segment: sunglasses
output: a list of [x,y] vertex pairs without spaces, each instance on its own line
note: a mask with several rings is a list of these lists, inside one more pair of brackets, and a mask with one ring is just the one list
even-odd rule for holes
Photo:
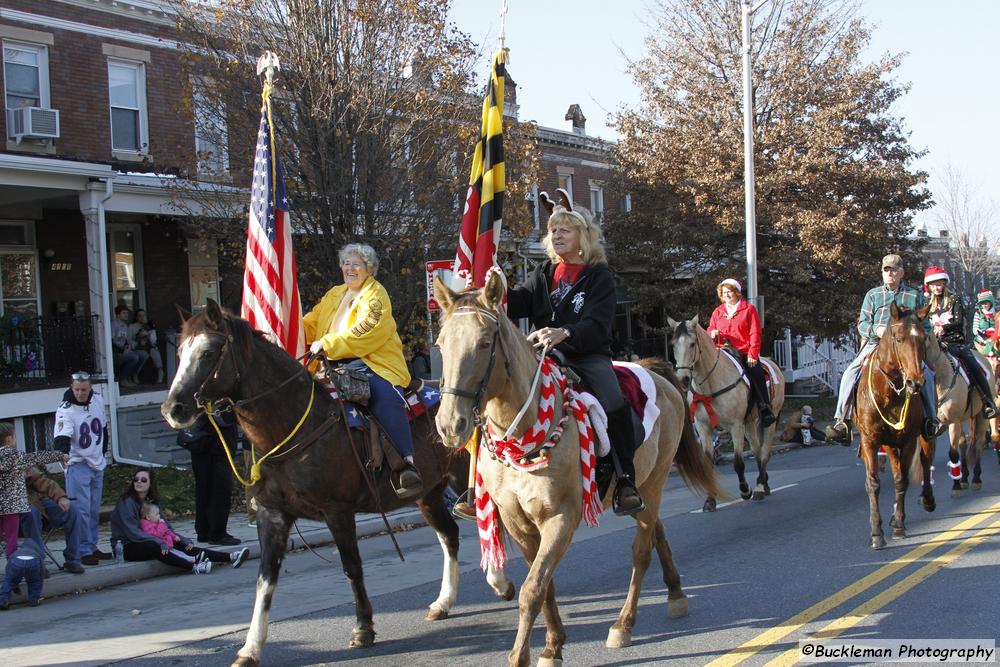
[[71,375],[71,379],[75,381],[90,381],[91,377],[89,373],[81,371],[77,371],[79,372],[75,372]]
[[148,477],[134,477],[134,482],[148,483],[150,481]]

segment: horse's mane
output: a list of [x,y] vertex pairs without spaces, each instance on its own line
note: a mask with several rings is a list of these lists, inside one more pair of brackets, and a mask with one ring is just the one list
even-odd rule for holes
[[[223,320],[227,326],[233,338],[234,347],[240,354],[244,361],[249,361],[253,353],[255,341],[268,342],[263,332],[256,330],[244,319],[226,309],[222,309]],[[196,314],[184,321],[181,332],[181,344],[188,338],[196,336],[202,333],[221,333],[208,322],[207,309]]]

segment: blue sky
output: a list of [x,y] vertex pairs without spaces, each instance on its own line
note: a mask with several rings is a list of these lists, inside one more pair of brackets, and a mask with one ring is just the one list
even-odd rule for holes
[[[884,53],[908,53],[897,73],[898,81],[911,83],[911,91],[897,104],[896,113],[905,119],[914,147],[929,150],[918,166],[932,173],[931,188],[936,184],[933,174],[949,162],[965,172],[967,179],[985,196],[1000,201],[1000,185],[993,162],[1000,156],[1000,79],[997,52],[988,45],[997,41],[996,28],[1000,23],[1000,3],[993,0],[861,0],[858,13],[875,25],[870,52],[871,60]],[[509,71],[517,83],[521,117],[549,127],[563,127],[565,110],[572,103],[580,104],[588,120],[588,134],[614,139],[616,133],[606,124],[610,111],[638,104],[639,94],[627,73],[624,53],[635,59],[643,54],[643,38],[649,33],[647,3],[641,0],[508,0],[506,35],[511,57]],[[497,43],[500,0],[454,0],[452,19],[486,51],[481,69],[487,70],[486,59]],[[933,227],[930,212],[921,216]]]

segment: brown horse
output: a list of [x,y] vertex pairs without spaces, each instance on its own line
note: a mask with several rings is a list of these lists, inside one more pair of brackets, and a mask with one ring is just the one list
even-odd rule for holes
[[[531,381],[539,364],[531,345],[513,323],[500,311],[505,290],[499,277],[493,273],[484,289],[456,294],[437,279],[434,292],[446,311],[438,340],[443,356],[442,404],[435,420],[446,445],[458,448],[467,442],[480,415],[502,432],[514,424],[513,434],[519,438],[538,419],[540,391]],[[531,472],[508,466],[497,456],[479,455],[478,464],[484,487],[499,512],[501,525],[522,550],[530,567],[519,596],[520,619],[516,638],[508,657],[509,665],[530,665],[530,635],[539,611],[543,611],[547,627],[546,643],[537,664],[551,666],[560,665],[566,635],[557,607],[553,574],[571,542],[583,514],[580,441],[575,419],[569,418],[558,444],[547,450],[548,464]],[[622,647],[630,645],[640,590],[654,547],[659,557],[668,591],[668,615],[675,617],[687,614],[687,602],[658,513],[664,485],[674,461],[688,486],[713,495],[720,494],[713,466],[702,450],[687,419],[687,405],[680,390],[661,376],[651,372],[656,389],[656,403],[661,412],[650,436],[635,452],[636,481],[647,506],[635,516],[637,528],[632,545],[633,569],[627,599],[608,635],[608,647]],[[488,579],[499,594],[513,590],[502,571],[492,571]],[[568,409],[557,390],[550,414],[554,425]],[[602,502],[608,508],[612,494],[610,488]],[[521,407],[527,408],[518,421]]]
[[[878,459],[879,448],[883,446],[891,465],[895,484],[895,512],[892,522],[894,539],[905,537],[905,496],[909,483],[909,471],[917,451],[917,442],[924,416],[919,394],[922,383],[926,336],[923,326],[929,307],[915,311],[901,311],[893,301],[890,307],[890,321],[876,348],[868,360],[856,389],[855,420],[860,436],[859,456],[864,460],[870,509],[871,548],[880,549],[886,545],[878,502],[880,479]],[[920,452],[920,464],[924,480],[920,503],[928,511],[933,511],[935,504],[930,478],[930,456],[923,448]]]
[[[217,409],[233,409],[258,458],[266,456],[293,431],[295,437],[264,460],[252,492],[259,505],[257,524],[261,553],[254,610],[246,641],[233,665],[258,665],[267,636],[269,610],[292,526],[299,517],[325,521],[334,537],[343,568],[354,592],[357,623],[350,640],[350,647],[367,647],[374,642],[373,610],[366,591],[356,533],[355,514],[394,510],[414,501],[400,501],[393,490],[387,467],[375,472],[368,482],[359,459],[368,459],[360,444],[355,452],[339,408],[322,385],[312,379],[306,369],[243,320],[223,311],[210,298],[206,310],[184,321],[178,369],[161,413],[174,429],[188,427],[209,402]],[[418,418],[413,425],[416,464],[424,481],[425,495],[416,501],[427,523],[436,531],[444,553],[444,574],[438,598],[430,605],[427,620],[446,618],[457,597],[459,530],[441,497],[451,470],[464,485],[467,463],[442,446],[430,418]],[[355,444],[368,439],[355,432]]]

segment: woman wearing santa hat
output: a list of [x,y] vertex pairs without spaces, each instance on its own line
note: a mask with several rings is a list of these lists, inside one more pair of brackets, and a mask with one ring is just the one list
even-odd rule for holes
[[939,266],[930,266],[926,269],[924,279],[925,291],[929,293],[930,316],[934,332],[943,348],[960,360],[982,397],[984,405],[983,415],[989,420],[997,415],[997,407],[992,397],[987,378],[975,357],[966,339],[966,309],[963,297],[948,290],[949,275]]
[[772,410],[763,369],[759,363],[762,334],[762,327],[757,309],[742,299],[742,286],[739,281],[729,278],[717,284],[717,293],[720,303],[711,316],[708,332],[718,347],[728,345],[738,350],[742,356],[747,376],[750,380],[751,388],[760,412],[762,425],[766,427],[774,423],[776,418]]

